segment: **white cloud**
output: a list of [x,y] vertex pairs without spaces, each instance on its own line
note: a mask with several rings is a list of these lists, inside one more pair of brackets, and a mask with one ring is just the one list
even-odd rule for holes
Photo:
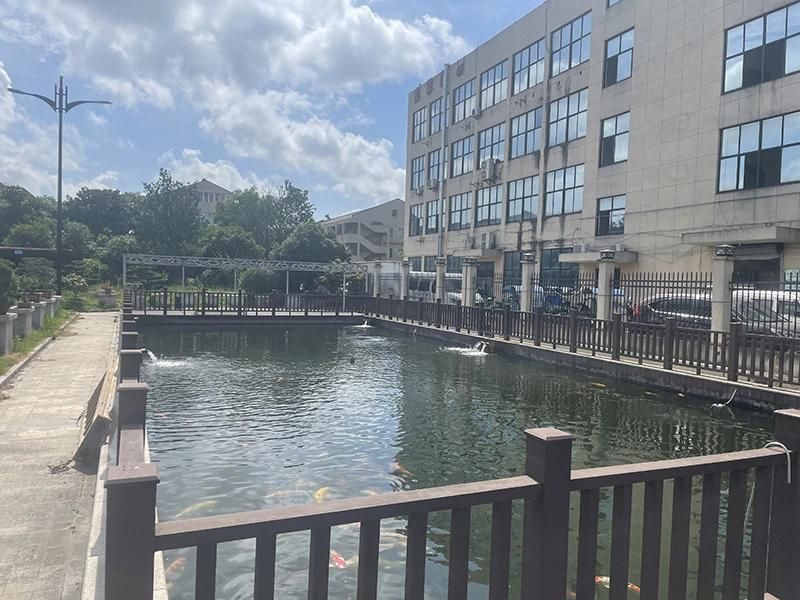
[[88,117],[89,121],[94,125],[98,127],[105,127],[108,123],[108,119],[104,116],[97,113],[93,111],[88,111]]
[[116,171],[106,171],[90,179],[75,183],[65,183],[64,188],[65,195],[73,195],[79,190],[84,187],[92,189],[113,189],[119,178],[119,173]]
[[278,186],[268,180],[260,178],[252,173],[242,174],[234,164],[228,161],[220,160],[209,162],[203,161],[200,150],[186,148],[177,157],[171,150],[160,157],[160,163],[171,171],[172,175],[178,180],[189,183],[205,178],[229,190],[238,190],[253,187],[261,189],[270,189]]

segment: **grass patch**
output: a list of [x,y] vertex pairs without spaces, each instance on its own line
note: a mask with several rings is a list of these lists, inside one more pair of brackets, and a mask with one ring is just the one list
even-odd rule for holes
[[62,306],[66,309],[78,312],[102,312],[119,310],[121,307],[121,302],[122,294],[120,289],[114,289],[117,293],[117,306],[109,308],[100,306],[97,296],[97,287],[83,292],[76,293],[70,290],[64,290],[62,301]]
[[30,336],[24,338],[14,337],[14,350],[9,354],[0,356],[0,375],[5,374],[11,367],[20,362],[35,348],[41,343],[47,339],[54,336],[67,320],[71,318],[74,313],[69,310],[61,309],[53,318],[47,319],[41,328],[32,332]]

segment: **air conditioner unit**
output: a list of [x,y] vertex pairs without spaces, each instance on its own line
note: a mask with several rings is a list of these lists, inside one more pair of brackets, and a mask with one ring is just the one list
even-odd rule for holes
[[417,196],[422,196],[424,192],[424,188],[422,185],[414,190]]
[[488,233],[481,233],[481,250],[496,249],[496,233],[492,232]]
[[624,243],[620,242],[615,245],[615,251],[617,252],[621,252],[625,251],[625,247]]
[[432,179],[428,181],[428,189],[433,190],[437,190],[439,185],[439,181],[436,179]]
[[496,176],[496,161],[490,158],[482,161],[481,166],[481,181],[493,181]]
[[476,237],[473,235],[468,235],[465,241],[465,249],[476,249]]
[[471,116],[474,118],[480,118],[481,114],[481,108],[480,106],[476,106],[476,107],[472,109]]

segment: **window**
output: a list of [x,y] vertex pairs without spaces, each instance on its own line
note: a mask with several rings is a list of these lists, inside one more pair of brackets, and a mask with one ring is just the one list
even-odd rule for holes
[[443,98],[439,98],[430,104],[430,124],[429,131],[431,135],[441,131],[443,123],[442,118]]
[[344,224],[343,232],[347,234],[348,233],[354,234],[359,232],[359,227],[358,223],[350,222]]
[[544,213],[547,216],[580,212],[583,206],[584,164],[548,172],[546,176],[546,198]]
[[439,200],[434,200],[426,203],[426,233],[435,233],[439,231],[439,223],[440,205]]
[[392,209],[391,213],[392,217],[397,217],[397,209]]
[[517,222],[530,219],[535,218],[539,196],[539,176],[532,176],[509,182],[508,187],[508,197],[507,222]]
[[456,88],[453,92],[454,109],[453,124],[457,123],[472,115],[475,108],[475,98],[474,79],[473,79]]
[[422,257],[409,257],[410,270],[418,272],[422,270]]
[[503,285],[520,285],[522,280],[522,251],[505,251],[503,257]]
[[478,156],[479,164],[482,164],[484,160],[491,158],[499,160],[504,160],[505,132],[505,124],[501,123],[480,132],[479,135],[479,152]]
[[563,254],[572,254],[572,248],[556,248],[542,250],[541,265],[541,280],[550,282],[571,283],[576,281],[579,270],[579,266],[575,263],[560,263],[560,256]]
[[619,3],[622,0],[608,0],[608,7],[611,7]]
[[409,232],[409,236],[418,236],[423,234],[423,218],[424,204],[410,205]]
[[428,170],[428,181],[440,181],[440,164],[441,150],[437,149],[429,153],[428,160],[429,169]]
[[542,141],[542,118],[543,108],[539,107],[515,118],[511,122],[511,141],[510,158],[512,159],[533,153],[541,149]]
[[602,120],[601,131],[600,162],[600,167],[602,167],[628,160],[629,126],[630,128],[630,112]]
[[501,220],[501,209],[503,201],[503,185],[496,185],[494,186],[485,188],[478,190],[476,204],[476,226],[483,226],[500,224]]
[[416,190],[423,187],[425,182],[424,175],[425,166],[424,161],[425,155],[412,159],[411,168],[412,175],[411,178],[411,189]]
[[425,256],[423,263],[423,272],[436,272],[435,264],[436,256]]
[[459,176],[474,170],[473,137],[469,136],[452,144],[452,149],[451,153],[452,157],[450,174],[453,177]]
[[423,107],[413,114],[413,123],[412,142],[415,143],[426,137],[427,117],[427,107]]
[[452,231],[465,229],[469,229],[471,225],[472,201],[472,196],[471,192],[467,192],[457,195],[451,196],[449,200],[449,222],[448,229]]
[[507,95],[507,72],[506,61],[503,62],[486,71],[481,75],[480,82],[480,92],[481,108],[485,109],[494,105],[506,99]]
[[800,2],[795,3],[727,30],[726,34],[725,55],[724,91],[728,92],[781,78],[788,74],[800,71]]
[[513,56],[513,89],[512,94],[517,94],[537,84],[541,83],[544,79],[544,64],[545,52],[544,39],[541,39]]
[[446,273],[461,273],[463,266],[463,257],[459,257],[450,255],[452,256],[447,256],[447,262]]
[[560,29],[552,33],[551,44],[551,76],[555,76],[589,60],[590,56],[591,36],[591,13],[587,13],[564,26]]
[[604,68],[604,87],[607,87],[631,77],[632,71],[632,60],[634,41],[634,28],[606,41],[606,54]]
[[556,145],[586,136],[588,99],[588,89],[584,89],[550,103],[549,116],[549,146]]
[[719,174],[719,192],[758,188],[800,181],[800,111],[785,115],[724,129],[721,135],[721,156]]
[[626,196],[622,195],[598,199],[596,236],[615,235],[624,233],[624,220]]

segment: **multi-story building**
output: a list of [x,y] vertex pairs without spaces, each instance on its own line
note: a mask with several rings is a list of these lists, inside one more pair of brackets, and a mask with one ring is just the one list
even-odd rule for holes
[[402,255],[404,241],[403,232],[405,205],[403,200],[397,198],[390,201],[364,209],[320,221],[320,223],[334,234],[337,240],[347,248],[354,260],[373,261],[392,259],[399,259]]
[[204,178],[188,187],[197,195],[198,201],[198,207],[203,218],[210,223],[214,221],[214,217],[217,205],[221,204],[224,200],[232,195],[232,192]]
[[549,0],[411,92],[408,104],[406,255],[416,265],[432,269],[433,257],[445,254],[456,271],[460,257],[477,257],[479,276],[518,276],[521,253],[534,252],[543,278],[594,271],[601,250],[614,249],[621,271],[710,271],[715,245],[736,245],[736,272],[776,278],[800,269],[800,2],[770,0]]

